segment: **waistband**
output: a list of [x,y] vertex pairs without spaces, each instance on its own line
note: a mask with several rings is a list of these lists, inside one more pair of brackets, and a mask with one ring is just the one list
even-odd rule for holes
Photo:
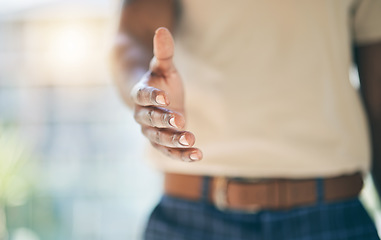
[[254,212],[263,209],[271,209],[275,210],[288,209],[295,207],[313,205],[320,201],[331,202],[357,197],[362,189],[363,183],[362,177],[360,173],[329,178],[301,179],[257,179],[235,178],[229,178],[221,176],[215,177],[166,173],[164,190],[167,195],[196,201],[204,198],[221,210],[232,210],[250,212]]

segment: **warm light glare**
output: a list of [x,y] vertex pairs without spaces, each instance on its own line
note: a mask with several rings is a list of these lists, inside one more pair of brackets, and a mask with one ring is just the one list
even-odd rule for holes
[[76,67],[80,66],[84,63],[89,59],[90,53],[89,45],[91,41],[91,37],[86,28],[85,27],[71,26],[66,26],[56,30],[53,34],[51,40],[50,53],[50,57],[53,62],[61,67]]

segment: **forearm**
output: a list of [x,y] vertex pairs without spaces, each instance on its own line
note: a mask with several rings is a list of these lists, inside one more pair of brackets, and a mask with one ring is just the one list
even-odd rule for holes
[[361,92],[368,117],[371,136],[372,148],[372,167],[371,171],[379,196],[381,196],[381,42],[366,46],[358,47],[356,53],[356,59],[358,67],[361,85]]
[[165,27],[171,30],[174,26],[176,9],[175,0],[131,0],[125,2],[123,7],[119,25],[118,33],[115,40],[112,52],[112,66],[113,76],[117,87],[124,101],[127,105],[132,106],[132,102],[129,96],[131,89],[148,69],[150,61],[153,55],[152,46],[152,41],[155,31],[159,27]]

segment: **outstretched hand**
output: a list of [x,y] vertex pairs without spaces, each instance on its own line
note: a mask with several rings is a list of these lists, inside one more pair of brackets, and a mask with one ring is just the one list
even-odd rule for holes
[[197,161],[202,159],[202,154],[199,149],[192,147],[195,142],[195,137],[190,131],[184,131],[185,124],[184,95],[182,80],[173,63],[174,45],[172,36],[166,28],[160,28],[156,30],[153,42],[154,56],[150,64],[150,69],[134,87],[131,92],[131,96],[135,104],[134,116],[136,121],[141,125],[142,132],[149,140],[154,147],[171,157],[188,162]]

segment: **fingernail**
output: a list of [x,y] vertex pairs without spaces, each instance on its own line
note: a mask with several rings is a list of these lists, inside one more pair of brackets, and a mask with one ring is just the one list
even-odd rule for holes
[[159,27],[161,28],[156,29],[155,34],[156,34],[160,31],[162,30],[160,29],[166,29],[163,27]]
[[175,122],[175,118],[173,117],[171,117],[169,121],[169,124],[174,127],[177,128],[178,128],[178,127]]
[[155,100],[158,104],[162,105],[166,105],[166,103],[165,99],[163,95],[157,95]]
[[180,144],[184,146],[189,146],[189,144],[187,140],[186,139],[185,135],[182,135],[179,140]]
[[199,157],[197,153],[195,152],[193,153],[191,153],[189,157],[190,157],[191,160],[195,161],[199,160]]

